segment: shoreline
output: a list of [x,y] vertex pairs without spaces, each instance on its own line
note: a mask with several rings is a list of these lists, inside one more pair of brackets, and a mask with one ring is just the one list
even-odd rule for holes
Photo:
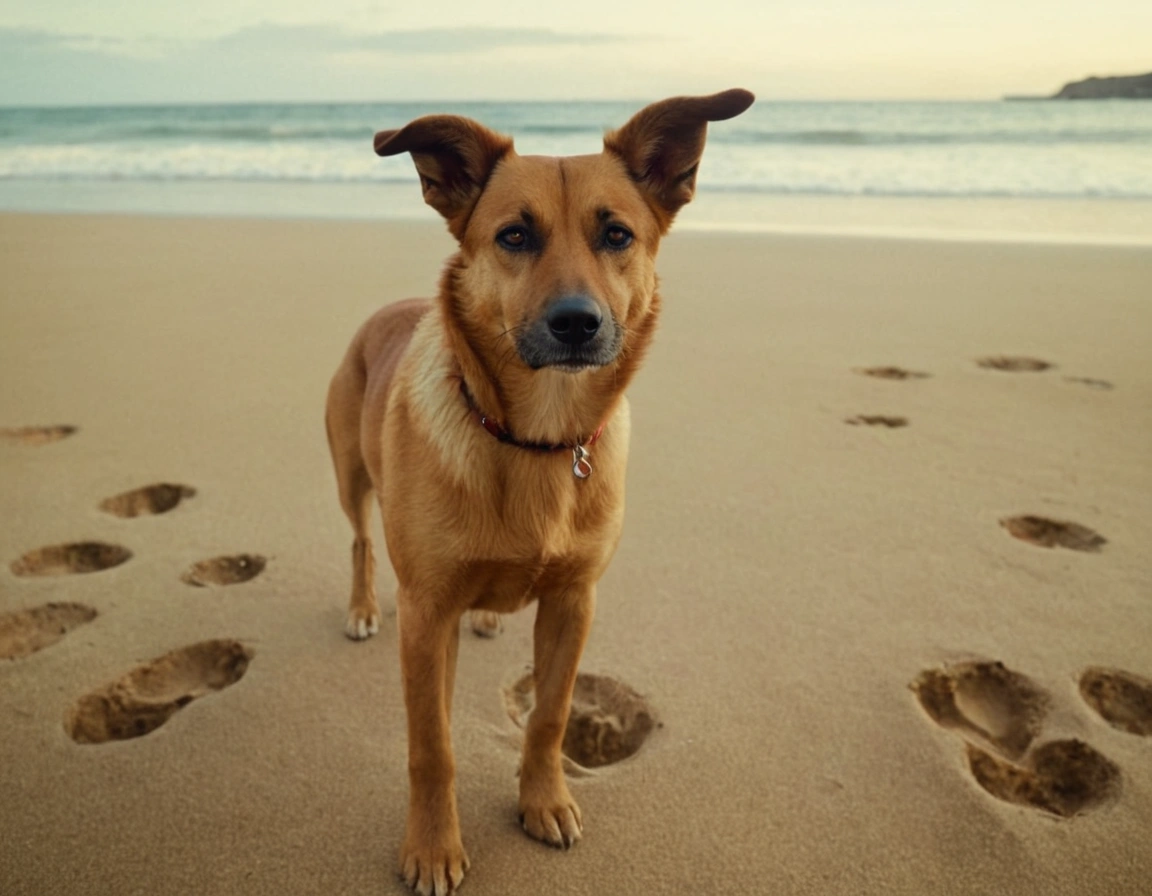
[[[1152,200],[1092,198],[902,197],[749,194],[701,190],[676,221],[673,231],[712,231],[740,233],[973,242],[1152,246]],[[437,223],[436,215],[422,203],[414,178],[412,184],[339,184],[238,182],[0,181],[0,214],[67,214],[224,219],[358,221]]]

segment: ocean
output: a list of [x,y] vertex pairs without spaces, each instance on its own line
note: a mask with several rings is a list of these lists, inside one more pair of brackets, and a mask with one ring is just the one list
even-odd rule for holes
[[[0,210],[130,212],[408,218],[427,218],[408,156],[380,160],[372,151],[371,138],[377,129],[398,127],[420,115],[443,111],[470,116],[514,137],[521,154],[576,154],[600,151],[602,132],[627,120],[640,102],[435,103],[197,105],[0,109]],[[1152,195],[1152,101],[1055,102],[1038,100],[981,102],[759,102],[744,116],[712,126],[699,180],[700,226],[756,227],[759,209],[771,209],[772,201],[814,199],[913,200],[980,200],[1040,203],[1095,201],[1142,214]]]

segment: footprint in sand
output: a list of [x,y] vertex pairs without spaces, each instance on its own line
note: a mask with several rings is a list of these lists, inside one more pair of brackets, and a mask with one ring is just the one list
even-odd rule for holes
[[1065,381],[1082,385],[1095,389],[1105,391],[1114,389],[1113,383],[1105,380],[1087,377],[1081,377],[1065,376]]
[[267,559],[259,555],[242,554],[231,556],[222,556],[198,562],[185,571],[180,578],[186,584],[194,586],[226,586],[247,582],[259,575],[265,569]]
[[132,552],[121,546],[97,542],[78,542],[38,548],[25,554],[10,564],[10,569],[15,575],[24,577],[43,576],[54,576],[89,573],[106,570],[122,564],[132,557]]
[[964,738],[969,769],[975,781],[988,793],[1000,800],[1069,818],[1107,802],[1118,790],[1121,775],[1117,766],[1089,745],[1076,739],[1051,741],[1034,747],[1049,706],[1049,697],[1031,680],[997,662],[967,662],[939,670],[925,670],[911,685],[927,715],[941,726],[959,732]]
[[931,377],[929,373],[908,370],[894,366],[882,366],[867,368],[854,368],[855,373],[876,378],[895,380],[922,379]]
[[[617,763],[635,754],[659,724],[649,703],[629,686],[611,677],[580,673],[577,677],[573,695],[572,707],[562,746],[563,756],[584,769],[597,768]],[[525,728],[534,705],[534,676],[530,672],[520,675],[504,688],[504,704],[510,718],[521,729]]]
[[1106,801],[1118,788],[1120,771],[1112,762],[1084,742],[1074,739],[1049,742],[1038,747],[1018,766],[971,745],[966,746],[970,770],[977,781],[988,793],[1006,802],[1038,809],[1065,818],[1071,818]]
[[160,483],[125,492],[103,500],[99,505],[99,509],[107,513],[123,518],[129,518],[167,513],[177,507],[183,500],[197,495],[193,487],[178,484]]
[[1085,552],[1098,552],[1107,543],[1107,539],[1088,527],[1068,521],[1058,521],[1032,515],[1024,515],[1000,520],[1000,525],[1006,529],[1013,537],[1041,547],[1049,548],[1058,547]]
[[859,415],[851,418],[846,418],[844,422],[851,425],[883,426],[889,428],[900,428],[908,425],[908,420],[904,417],[880,415]]
[[978,359],[976,363],[982,368],[1013,372],[1037,372],[1052,369],[1055,365],[1050,362],[1028,357],[1008,356],[995,356]]
[[970,662],[940,670],[925,670],[912,685],[923,708],[937,724],[981,739],[1012,758],[1021,757],[1039,734],[1048,704],[1047,696],[1029,679],[1009,669],[999,662]]
[[1099,716],[1115,729],[1142,736],[1152,736],[1152,680],[1120,670],[1097,667],[1091,667],[1083,673],[1079,682],[1079,690],[1084,700]]
[[97,610],[85,605],[76,603],[49,603],[31,609],[0,614],[0,659],[15,659],[24,657],[55,644],[72,630],[93,620],[97,615]]
[[65,728],[74,741],[84,744],[96,744],[139,737],[150,733],[165,723],[179,710],[201,696],[230,686],[242,678],[253,655],[251,650],[235,640],[210,640],[180,648],[139,666],[118,679],[81,697],[71,709],[65,721]]
[[77,432],[77,427],[66,425],[57,425],[55,426],[36,426],[13,428],[0,428],[0,438],[13,442],[28,445],[41,445],[61,440]]

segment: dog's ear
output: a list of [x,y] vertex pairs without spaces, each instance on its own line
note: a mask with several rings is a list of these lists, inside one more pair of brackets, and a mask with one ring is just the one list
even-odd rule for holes
[[623,127],[604,136],[605,148],[621,158],[631,175],[655,203],[663,229],[667,229],[677,211],[693,197],[698,165],[703,152],[708,122],[730,119],[744,112],[754,101],[753,93],[742,89],[731,89],[714,95],[701,97],[676,97],[652,104],[641,110]]
[[411,154],[420,178],[424,199],[446,219],[450,230],[458,240],[462,239],[467,219],[489,176],[498,162],[513,147],[512,139],[494,132],[467,118],[447,115],[433,115],[417,119],[399,130],[380,131],[375,135],[374,148],[379,156],[388,156],[406,152]]

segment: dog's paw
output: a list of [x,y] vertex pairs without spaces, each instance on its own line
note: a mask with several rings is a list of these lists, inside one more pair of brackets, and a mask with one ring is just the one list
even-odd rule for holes
[[448,896],[458,889],[470,864],[459,837],[446,837],[443,842],[421,843],[406,838],[400,854],[400,876],[411,888],[422,896]]
[[381,619],[378,607],[374,606],[366,609],[358,607],[350,608],[345,627],[345,634],[352,640],[363,640],[378,633]]
[[580,809],[565,787],[554,799],[528,799],[522,796],[520,803],[521,824],[527,834],[554,847],[568,849],[582,837],[582,819]]
[[500,614],[492,611],[478,610],[472,610],[469,615],[471,631],[478,636],[486,638],[493,638],[500,634],[503,628]]

